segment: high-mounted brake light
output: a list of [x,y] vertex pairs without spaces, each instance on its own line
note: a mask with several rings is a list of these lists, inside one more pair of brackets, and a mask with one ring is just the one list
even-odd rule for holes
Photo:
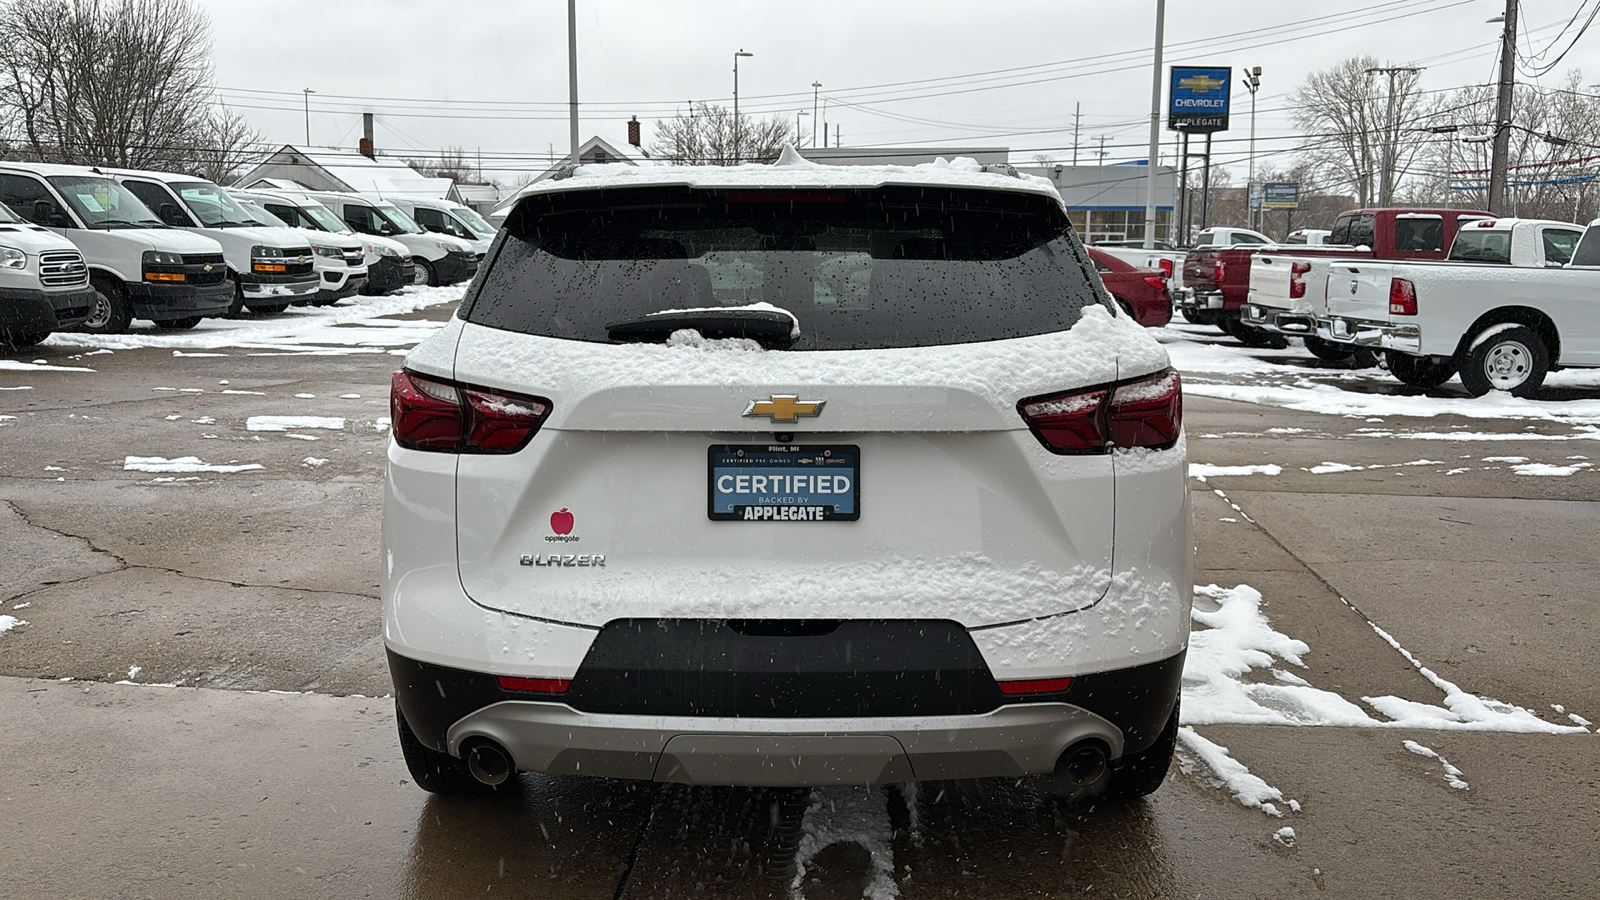
[[1391,280],[1389,299],[1389,310],[1391,315],[1418,315],[1418,310],[1414,284],[1407,279],[1397,278]]
[[409,449],[457,453],[506,454],[518,452],[538,430],[550,412],[550,402],[543,399],[486,391],[402,371],[393,376],[391,388],[391,422],[396,442]]
[[1152,449],[1164,449],[1175,445],[1181,425],[1181,382],[1177,372],[1170,369],[1151,376],[1081,391],[1028,399],[1019,403],[1019,411],[1040,442],[1053,453],[1064,455],[1104,454],[1113,448],[1142,447]]
[[571,679],[558,679],[534,678],[502,675],[497,677],[498,684],[503,690],[534,693],[565,693],[571,685]]
[[1309,272],[1311,268],[1311,264],[1307,262],[1295,262],[1291,264],[1290,286],[1290,297],[1294,299],[1303,298],[1306,293],[1306,283],[1301,276]]

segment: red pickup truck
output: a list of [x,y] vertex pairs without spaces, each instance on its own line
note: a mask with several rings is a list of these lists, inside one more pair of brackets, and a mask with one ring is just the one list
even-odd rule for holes
[[[1379,208],[1351,210],[1340,214],[1326,245],[1294,248],[1297,255],[1337,255],[1392,260],[1443,260],[1463,220],[1468,221],[1489,216],[1487,212],[1430,208]],[[1182,270],[1186,293],[1178,299],[1183,316],[1192,323],[1214,325],[1249,346],[1286,346],[1286,338],[1242,323],[1240,313],[1248,298],[1251,257],[1262,247],[1252,245],[1235,247],[1202,247],[1188,253]]]

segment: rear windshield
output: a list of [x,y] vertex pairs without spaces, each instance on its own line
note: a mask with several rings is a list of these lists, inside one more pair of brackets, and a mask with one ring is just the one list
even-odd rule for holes
[[1459,261],[1483,262],[1505,264],[1510,264],[1511,231],[1493,231],[1474,228],[1460,231],[1451,245],[1449,259]]
[[508,219],[498,252],[473,289],[463,318],[477,324],[540,336],[596,342],[608,342],[606,325],[665,310],[729,307],[765,302],[797,316],[801,333],[792,350],[834,350],[925,346],[998,340],[1065,330],[1077,322],[1084,306],[1104,302],[1063,209],[1047,197],[1007,192],[895,187],[866,190],[705,190],[680,187],[655,187],[539,195],[524,200]]
[[1436,216],[1401,215],[1396,217],[1394,228],[1396,252],[1402,253],[1413,252],[1444,252],[1444,225],[1442,217]]
[[1600,267],[1600,229],[1590,226],[1585,232],[1574,253],[1569,265],[1587,267]]

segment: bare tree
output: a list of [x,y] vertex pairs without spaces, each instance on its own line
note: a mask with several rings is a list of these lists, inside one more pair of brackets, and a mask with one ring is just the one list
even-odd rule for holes
[[736,154],[734,118],[731,109],[715,104],[701,103],[693,105],[687,115],[681,114],[660,124],[651,152],[653,157],[683,165],[733,165],[736,157],[741,162],[768,162],[776,159],[785,145],[795,142],[793,124],[780,114],[765,120],[755,120],[741,113],[737,133],[738,148]]
[[263,145],[261,137],[239,113],[219,107],[205,124],[199,135],[199,144],[188,154],[192,161],[191,170],[216,183],[225,184],[248,163],[263,155]]
[[481,172],[474,159],[461,146],[452,146],[442,150],[434,157],[405,158],[406,165],[426,177],[446,177],[460,182],[477,183],[481,181]]
[[1361,205],[1393,205],[1403,173],[1407,171],[1425,144],[1417,125],[1429,114],[1418,84],[1420,71],[1381,66],[1373,57],[1352,57],[1331,68],[1308,76],[1293,97],[1296,124],[1311,137],[1312,146],[1304,153],[1328,182],[1352,186]]
[[0,5],[0,105],[13,120],[19,148],[35,159],[72,163],[189,170],[203,167],[222,176],[218,168],[256,138],[240,117],[213,105],[210,25],[207,16],[190,0],[11,0]]

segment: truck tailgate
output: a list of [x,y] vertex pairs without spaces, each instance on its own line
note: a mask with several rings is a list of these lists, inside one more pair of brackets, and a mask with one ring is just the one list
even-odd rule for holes
[[1326,292],[1328,313],[1331,317],[1379,323],[1390,323],[1389,298],[1395,264],[1367,260],[1360,262],[1332,262],[1329,267]]

